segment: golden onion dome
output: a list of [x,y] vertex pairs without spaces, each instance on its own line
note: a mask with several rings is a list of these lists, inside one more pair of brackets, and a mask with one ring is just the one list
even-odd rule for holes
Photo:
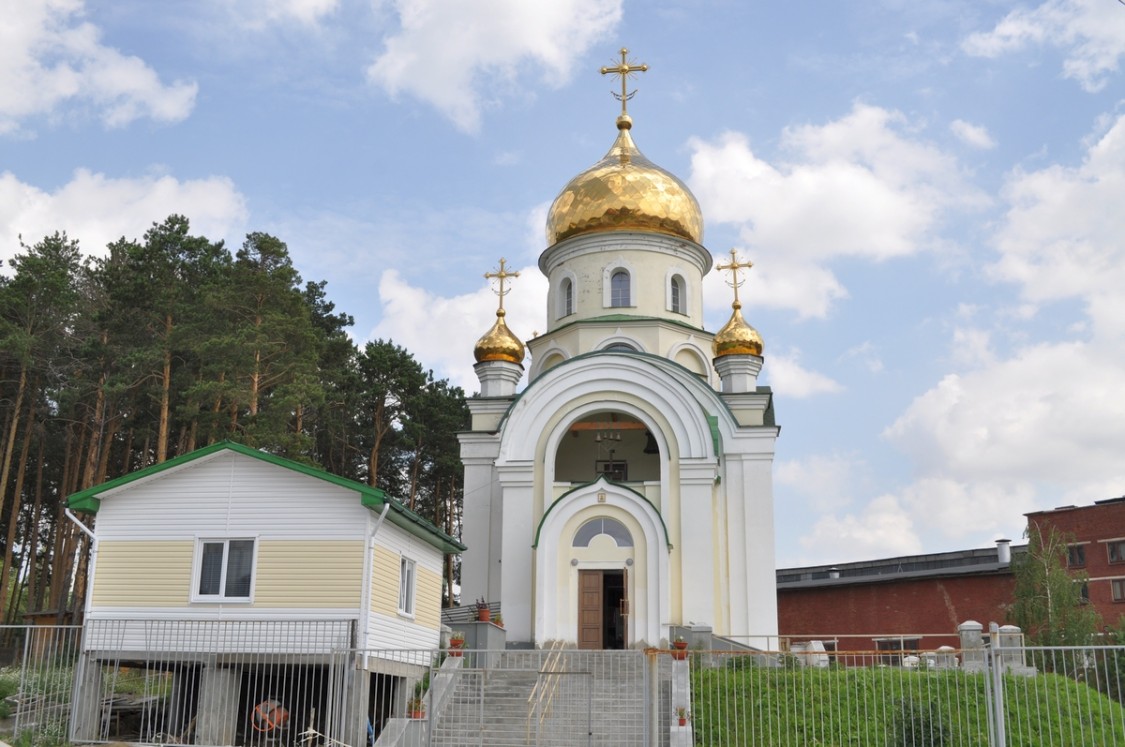
[[741,311],[741,303],[736,300],[732,305],[733,309],[731,317],[725,326],[715,335],[712,345],[715,358],[730,355],[750,355],[761,356],[763,351],[763,342],[759,333],[744,320]]
[[554,200],[549,211],[546,225],[548,245],[552,245],[564,239],[584,233],[617,230],[633,230],[656,231],[686,238],[701,244],[703,232],[702,212],[696,199],[686,185],[675,176],[649,161],[636,147],[630,135],[632,120],[626,113],[617,118],[619,134],[606,156],[592,167],[572,179]]
[[474,355],[477,362],[500,361],[522,364],[525,354],[525,346],[507,326],[504,320],[505,310],[501,308],[496,311],[497,320],[489,331],[478,340],[474,348]]

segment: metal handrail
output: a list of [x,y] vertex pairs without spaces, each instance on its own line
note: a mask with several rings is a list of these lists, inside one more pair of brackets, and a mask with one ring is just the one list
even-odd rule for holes
[[543,674],[553,674],[561,670],[561,665],[563,661],[562,652],[566,646],[560,641],[554,641],[551,645],[538,678],[528,698],[528,715],[525,736],[529,743],[532,732],[532,722],[534,714],[539,713],[535,726],[537,734],[545,718],[545,713],[549,710],[559,681],[559,677],[550,677],[544,680]]

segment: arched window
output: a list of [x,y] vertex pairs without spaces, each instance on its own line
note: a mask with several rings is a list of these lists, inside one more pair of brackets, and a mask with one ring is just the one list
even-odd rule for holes
[[589,520],[581,526],[575,534],[573,547],[589,547],[591,540],[596,536],[603,534],[610,536],[619,547],[633,547],[633,542],[630,531],[620,522],[611,518],[602,517]]
[[670,300],[671,312],[685,314],[685,309],[683,279],[677,275],[672,277],[670,285]]
[[628,272],[621,269],[614,271],[611,277],[611,301],[610,305],[613,307],[627,307],[631,305],[630,294],[630,277]]
[[574,287],[571,278],[565,278],[562,282],[560,289],[560,317],[564,317],[574,313]]
[[609,345],[604,348],[605,351],[630,352],[637,352],[636,348],[626,343],[620,342],[616,342]]

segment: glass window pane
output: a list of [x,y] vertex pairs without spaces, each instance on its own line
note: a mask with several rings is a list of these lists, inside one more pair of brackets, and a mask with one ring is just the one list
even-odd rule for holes
[[208,542],[203,544],[198,594],[203,595],[218,595],[220,591],[220,584],[223,555],[223,542]]
[[611,279],[611,306],[616,307],[625,307],[630,305],[629,274],[621,269],[612,274]]
[[230,540],[229,545],[227,568],[225,597],[246,598],[250,596],[251,578],[253,562],[254,540]]

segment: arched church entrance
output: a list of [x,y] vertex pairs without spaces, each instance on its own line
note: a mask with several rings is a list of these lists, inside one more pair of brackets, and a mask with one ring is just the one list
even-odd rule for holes
[[583,649],[623,649],[641,642],[656,643],[660,638],[661,610],[667,607],[668,546],[666,530],[655,508],[638,492],[611,482],[603,476],[560,497],[544,516],[538,535],[539,561],[536,566],[536,597],[542,601],[537,610],[537,627],[541,634],[540,641],[557,640],[573,642]]
[[[579,649],[624,649],[628,646],[629,599],[628,568],[634,564],[632,534],[622,522],[609,516],[598,516],[583,523],[575,534],[572,546],[576,554],[578,578],[577,640]],[[589,555],[580,561],[577,555],[584,547]],[[585,567],[581,566],[608,566],[604,567]]]

